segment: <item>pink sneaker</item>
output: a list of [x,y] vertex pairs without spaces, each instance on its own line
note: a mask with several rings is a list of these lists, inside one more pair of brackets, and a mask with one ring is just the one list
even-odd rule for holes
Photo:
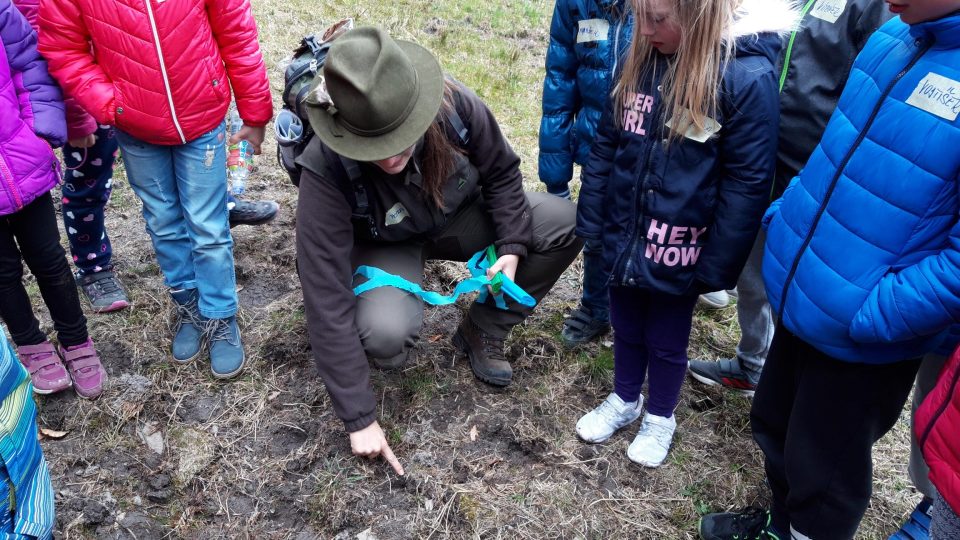
[[60,352],[70,373],[76,393],[79,397],[87,399],[94,399],[100,396],[107,376],[92,342],[89,338],[86,342],[80,345],[60,348]]
[[17,352],[21,362],[30,374],[35,394],[52,394],[66,389],[71,386],[71,380],[63,363],[52,343],[45,340],[43,343],[17,347]]

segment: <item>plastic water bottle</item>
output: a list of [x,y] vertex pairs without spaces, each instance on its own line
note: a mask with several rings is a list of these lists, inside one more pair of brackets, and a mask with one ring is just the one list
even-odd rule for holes
[[[246,181],[253,169],[253,148],[247,140],[242,140],[237,143],[228,145],[227,163],[228,177],[233,195],[238,196],[244,193]],[[238,133],[243,125],[235,104],[231,104],[228,114],[227,125],[228,140]]]

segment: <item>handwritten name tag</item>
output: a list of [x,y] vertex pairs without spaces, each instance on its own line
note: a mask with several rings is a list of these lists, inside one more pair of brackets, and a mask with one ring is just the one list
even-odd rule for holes
[[608,39],[609,27],[609,22],[603,19],[588,19],[578,21],[578,26],[577,43],[600,41],[605,41]]
[[[680,125],[687,124],[686,130],[683,135],[685,138],[693,140],[700,143],[704,143],[719,132],[722,126],[718,122],[712,118],[707,117],[704,121],[704,128],[700,129],[694,124],[687,121],[686,115],[688,114],[685,108],[681,114],[681,120]],[[665,123],[666,128],[674,129],[675,120],[672,118]]]
[[830,23],[835,23],[843,13],[847,4],[847,0],[818,0],[817,4],[810,10],[810,15]]
[[905,103],[950,121],[955,121],[960,113],[960,82],[942,76],[931,72],[921,80],[916,88]]

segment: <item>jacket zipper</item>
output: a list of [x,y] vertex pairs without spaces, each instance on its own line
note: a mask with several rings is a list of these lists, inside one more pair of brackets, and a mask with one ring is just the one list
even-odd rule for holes
[[801,21],[798,25],[798,28],[792,32],[785,52],[781,75],[779,81],[779,92],[782,92],[789,69],[792,53],[792,51],[796,36],[800,30],[800,25],[817,0],[809,0],[802,10],[800,17]]
[[174,105],[171,89],[165,66],[164,58],[156,25],[151,5],[151,0],[144,0],[145,4],[158,57],[162,76],[167,97],[172,119],[182,143],[186,144],[186,140],[178,120]]
[[823,201],[819,207],[808,232],[792,264],[782,289],[780,307],[778,315],[782,321],[787,302],[789,287],[799,265],[801,259],[809,244],[823,214],[831,198],[839,179],[853,155],[868,133],[886,98],[894,87],[931,47],[933,43],[925,43],[919,51],[888,85],[877,101],[864,127],[838,167],[826,191]]
[[639,241],[641,227],[644,215],[645,187],[650,174],[650,161],[656,141],[648,149],[644,159],[645,167],[644,174],[636,190],[639,191],[639,204],[638,204],[636,191],[634,195],[634,206],[637,210],[637,218],[633,224],[633,229],[630,242],[627,249],[623,255],[621,281],[621,285],[628,285],[628,273],[632,267],[633,257],[632,255]]
[[13,198],[15,206],[15,210],[20,210],[23,206],[23,202],[12,174],[7,165],[5,156],[0,152],[0,176],[1,174],[5,183],[6,183]]
[[918,441],[921,451],[925,449],[926,442],[934,427],[939,419],[944,413],[951,402],[951,398],[955,395],[956,388],[960,379],[960,365],[954,371],[948,391],[945,395],[945,399],[938,407],[935,413],[927,425]]

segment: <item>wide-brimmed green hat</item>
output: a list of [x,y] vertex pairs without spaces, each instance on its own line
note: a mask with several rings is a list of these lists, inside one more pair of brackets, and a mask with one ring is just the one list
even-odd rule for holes
[[[361,27],[348,32],[333,42],[323,68],[323,77],[317,77],[309,95],[307,111],[312,129],[328,147],[342,156],[359,161],[375,161],[398,155],[416,143],[434,120],[439,110],[443,93],[443,76],[439,63],[432,53],[415,43],[393,39],[377,27]],[[322,80],[332,104],[311,99]]]

